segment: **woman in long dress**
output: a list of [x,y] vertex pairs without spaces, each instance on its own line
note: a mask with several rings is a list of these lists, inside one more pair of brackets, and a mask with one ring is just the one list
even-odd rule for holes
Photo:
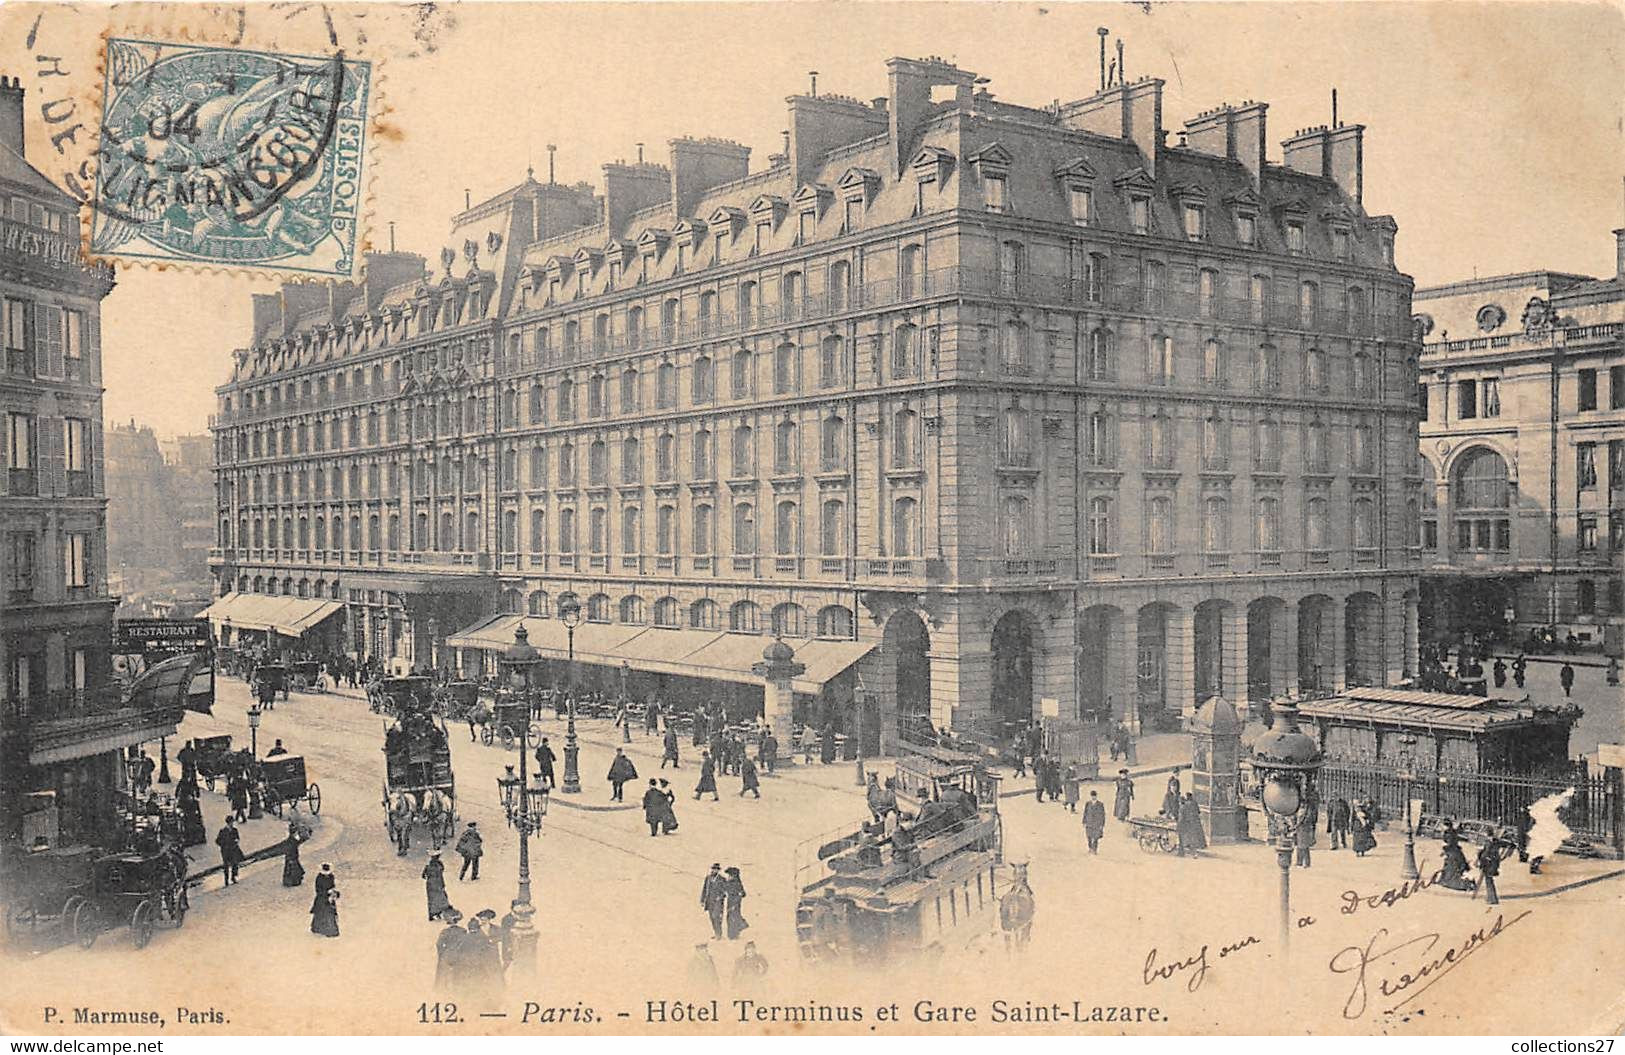
[[749,925],[742,915],[742,902],[746,895],[738,867],[729,867],[725,873],[726,877],[723,884],[726,909],[725,923],[728,940],[736,940]]
[[1183,855],[1206,849],[1207,844],[1201,818],[1200,809],[1193,795],[1186,794],[1177,807],[1178,853]]
[[1366,804],[1362,802],[1355,806],[1351,824],[1352,836],[1351,846],[1357,857],[1362,857],[1377,845],[1373,832],[1375,821]]
[[328,937],[338,937],[340,933],[338,924],[337,903],[340,894],[335,888],[324,891],[319,891],[314,899],[310,912],[312,919],[310,928],[312,933]]
[[1442,836],[1443,846],[1443,863],[1438,880],[1439,884],[1451,889],[1465,891],[1475,889],[1477,883],[1463,875],[1469,866],[1461,847],[1458,835],[1453,825],[1447,823]]
[[300,837],[294,825],[290,823],[285,846],[282,885],[286,887],[297,887],[302,885],[305,875],[300,856]]
[[421,874],[424,880],[427,905],[427,918],[431,921],[438,919],[451,907],[447,893],[444,876],[444,867],[439,851],[432,851],[428,861]]
[[699,799],[703,793],[712,793],[714,800],[718,794],[715,776],[716,770],[716,764],[712,756],[708,753],[703,758],[700,779],[695,789],[694,798]]

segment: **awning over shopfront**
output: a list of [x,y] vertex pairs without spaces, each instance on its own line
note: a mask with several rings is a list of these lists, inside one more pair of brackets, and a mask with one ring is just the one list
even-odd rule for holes
[[[624,662],[632,670],[760,685],[763,680],[751,669],[760,659],[769,639],[762,635],[703,630],[626,626],[584,623],[575,631],[575,657],[579,662],[619,668]],[[523,622],[531,645],[548,658],[565,659],[569,651],[568,631],[559,620],[498,614],[447,637],[448,646],[499,653],[514,644],[514,629]],[[792,685],[797,692],[814,695],[826,684],[872,651],[876,644],[850,641],[808,640],[788,643],[795,649],[795,659],[807,669]]]
[[275,632],[292,637],[299,637],[343,608],[341,602],[323,599],[238,593],[234,592],[221,597],[199,614],[198,618],[207,618],[216,629],[228,621],[234,628]]

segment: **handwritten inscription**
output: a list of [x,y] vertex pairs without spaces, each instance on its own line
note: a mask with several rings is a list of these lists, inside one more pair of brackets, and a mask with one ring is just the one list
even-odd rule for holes
[[[1493,923],[1475,930],[1440,953],[1434,953],[1442,938],[1436,931],[1388,945],[1388,929],[1378,929],[1363,946],[1348,946],[1338,951],[1329,961],[1328,968],[1335,975],[1353,975],[1353,983],[1342,1010],[1344,1019],[1360,1019],[1369,1008],[1373,979],[1378,994],[1385,999],[1407,994],[1388,1010],[1397,1009],[1414,999],[1479,949],[1484,947],[1531,913],[1527,910],[1509,919],[1498,913]],[[1387,967],[1399,968],[1403,963],[1409,965],[1393,974],[1384,973]]]
[[[1198,952],[1180,961],[1158,964],[1158,949],[1153,947],[1147,955],[1142,972],[1142,983],[1148,986],[1160,981],[1166,981],[1188,970],[1186,985],[1187,992],[1196,992],[1205,980],[1209,967],[1209,945],[1204,944]],[[1250,935],[1237,941],[1221,946],[1218,951],[1218,958],[1223,959],[1250,946],[1261,943],[1259,938]]]
[[1363,908],[1371,909],[1392,908],[1413,895],[1426,890],[1441,880],[1442,871],[1437,870],[1413,880],[1407,880],[1399,886],[1387,889],[1379,894],[1365,895],[1353,890],[1345,890],[1341,896],[1343,903],[1339,911],[1344,915],[1354,915]]

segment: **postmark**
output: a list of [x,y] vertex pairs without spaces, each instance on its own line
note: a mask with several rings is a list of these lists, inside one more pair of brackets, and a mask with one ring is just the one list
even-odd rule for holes
[[365,179],[368,101],[372,83],[371,64],[344,55],[312,56],[194,44],[111,37],[106,41],[102,120],[89,247],[90,256],[344,276],[354,272]]

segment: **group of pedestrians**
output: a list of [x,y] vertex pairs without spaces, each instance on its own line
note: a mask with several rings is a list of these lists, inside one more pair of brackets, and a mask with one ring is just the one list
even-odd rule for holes
[[666,779],[649,778],[649,786],[643,795],[642,804],[645,821],[649,827],[651,837],[675,832],[679,826],[674,811],[675,793]]
[[436,938],[435,990],[443,994],[492,1003],[500,999],[505,982],[505,971],[514,958],[512,931],[519,902],[512,902],[509,913],[499,921],[494,910],[486,908],[464,920],[463,913],[449,906],[435,917],[445,925]]
[[738,866],[723,867],[720,863],[714,863],[703,881],[700,896],[700,905],[709,918],[714,940],[737,940],[749,924],[742,915],[742,904],[746,894]]

